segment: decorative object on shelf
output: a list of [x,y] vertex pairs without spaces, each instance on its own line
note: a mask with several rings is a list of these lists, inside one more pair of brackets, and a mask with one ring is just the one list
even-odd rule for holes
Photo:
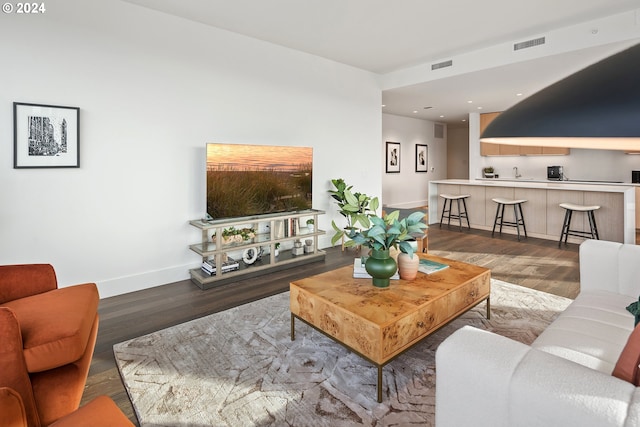
[[490,166],[488,167],[483,168],[483,174],[484,178],[493,178],[494,176],[494,168]]
[[308,228],[310,232],[314,232],[314,226],[315,228],[314,219],[308,219],[306,222]]
[[428,145],[424,144],[415,144],[415,172],[428,172]]
[[389,286],[391,277],[396,273],[397,269],[396,261],[390,256],[388,249],[378,250],[373,249],[365,264],[365,269],[372,277],[372,282],[375,287],[385,288]]
[[399,142],[386,142],[386,173],[400,173],[400,148],[401,146]]
[[[222,272],[223,274],[230,271],[235,271],[239,269],[239,263],[232,258],[226,256],[223,257]],[[216,276],[216,269],[215,260],[207,259],[203,261],[201,268],[203,272],[209,276]]]
[[14,102],[14,168],[78,168],[80,163],[79,128],[79,107],[70,107],[22,103]]
[[296,256],[305,254],[304,253],[304,249],[300,240],[296,240],[292,249],[292,254]]
[[[240,243],[247,241],[255,237],[256,233],[255,229],[251,228],[247,228],[237,229],[233,226],[223,230],[222,235],[222,240],[223,244]],[[216,234],[214,233],[212,236],[212,240],[215,241]]]
[[314,251],[314,244],[313,239],[306,239],[305,242],[304,249],[304,253],[313,253]]
[[263,253],[262,248],[252,247],[250,248],[246,248],[243,252],[242,259],[243,257],[243,262],[248,265],[250,265],[256,262],[261,257]]
[[281,245],[279,242],[274,244],[274,256],[277,257],[279,256],[279,249]]
[[409,254],[403,252],[399,253],[397,258],[398,270],[400,278],[404,280],[413,280],[417,275],[420,259],[417,254]]

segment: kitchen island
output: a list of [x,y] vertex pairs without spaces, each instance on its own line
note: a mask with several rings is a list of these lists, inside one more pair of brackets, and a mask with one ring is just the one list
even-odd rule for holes
[[[481,179],[475,180],[449,179],[429,182],[429,224],[438,224],[442,213],[442,200],[438,195],[443,193],[456,194],[470,194],[466,201],[469,221],[472,228],[492,230],[497,207],[492,198],[527,199],[522,206],[528,236],[554,240],[559,240],[565,213],[559,204],[564,202],[587,205],[599,205],[601,208],[595,212],[600,239],[635,244],[636,229],[636,187],[632,185],[557,181]],[[579,230],[589,230],[589,224],[586,215],[575,213],[570,227]],[[578,243],[585,240],[577,237],[570,237],[569,242]],[[503,233],[516,233],[515,228],[505,227]],[[504,211],[506,220],[514,219],[508,209]]]

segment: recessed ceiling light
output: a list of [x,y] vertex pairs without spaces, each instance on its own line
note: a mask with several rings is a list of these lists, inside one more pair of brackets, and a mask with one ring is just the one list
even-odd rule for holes
[[443,115],[438,116],[441,118],[442,118],[446,117]]
[[521,96],[524,94],[520,93],[517,93],[516,96]]
[[469,104],[474,103],[472,102],[474,101],[471,100],[467,101]]
[[462,122],[466,122],[466,119],[462,119]]
[[477,107],[478,110],[479,108],[479,110],[483,108],[484,107]]
[[386,107],[386,105],[384,104],[382,104],[382,107]]
[[418,111],[416,110],[414,110],[413,113],[418,113]]

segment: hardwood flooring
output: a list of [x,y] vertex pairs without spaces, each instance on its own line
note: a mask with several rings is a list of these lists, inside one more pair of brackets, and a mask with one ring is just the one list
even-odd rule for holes
[[[326,250],[327,254],[325,261],[273,273],[204,291],[187,280],[101,300],[99,309],[100,325],[96,347],[82,404],[99,395],[105,394],[110,396],[130,419],[137,425],[137,420],[115,364],[112,347],[116,343],[120,342],[258,299],[288,290],[290,281],[351,264],[356,253],[354,249],[342,252],[338,246]],[[458,231],[457,227],[441,228],[434,224],[429,230],[429,251],[436,254],[491,268],[493,278],[566,297],[575,297],[579,289],[578,246],[571,244],[558,248],[558,242],[531,238],[518,242],[514,235],[504,234],[491,239],[491,233],[482,230]]]

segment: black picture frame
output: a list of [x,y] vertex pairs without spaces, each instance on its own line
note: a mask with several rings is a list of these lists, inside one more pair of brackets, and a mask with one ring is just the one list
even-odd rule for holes
[[80,108],[74,107],[14,102],[14,168],[80,168]]
[[415,172],[419,173],[424,172],[428,172],[428,144],[415,144]]
[[400,164],[401,144],[398,142],[392,142],[386,141],[386,173],[400,173]]

